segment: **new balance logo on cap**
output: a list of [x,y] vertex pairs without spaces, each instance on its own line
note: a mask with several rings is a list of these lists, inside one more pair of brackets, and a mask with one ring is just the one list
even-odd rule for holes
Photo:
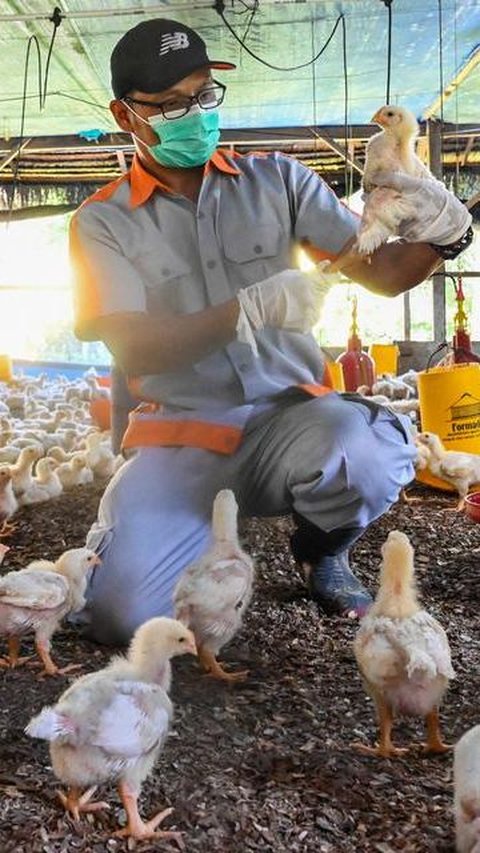
[[166,33],[162,35],[160,45],[159,55],[162,56],[171,51],[188,48],[190,44],[188,36],[185,32],[174,32],[172,33]]

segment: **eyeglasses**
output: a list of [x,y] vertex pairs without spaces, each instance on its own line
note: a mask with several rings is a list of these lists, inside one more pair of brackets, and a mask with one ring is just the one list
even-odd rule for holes
[[219,106],[223,102],[226,90],[226,86],[214,80],[214,85],[209,85],[201,90],[198,94],[190,97],[181,97],[161,102],[154,102],[137,99],[126,95],[123,100],[132,103],[153,108],[159,109],[164,118],[168,120],[174,120],[186,115],[196,103],[203,110],[213,109]]

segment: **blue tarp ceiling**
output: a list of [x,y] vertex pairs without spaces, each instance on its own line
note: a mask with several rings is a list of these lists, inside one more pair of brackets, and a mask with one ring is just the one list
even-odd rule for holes
[[[216,73],[229,87],[222,115],[224,128],[278,127],[319,124],[340,125],[344,122],[344,86],[341,25],[326,50],[313,66],[293,71],[277,71],[266,67],[248,55],[236,41],[210,3],[199,0],[195,2],[135,2],[139,14],[129,14],[134,4],[105,0],[57,0],[64,17],[57,33],[51,60],[45,107],[39,110],[36,52],[31,45],[24,136],[73,134],[96,128],[113,131],[114,125],[107,108],[110,99],[109,56],[114,44],[127,29],[147,17],[171,17],[196,28],[207,42],[211,56],[237,62],[237,71]],[[388,14],[384,0],[353,0],[317,2],[284,0],[226,0],[225,17],[241,38],[246,31],[246,46],[269,62],[284,67],[307,62],[325,43],[340,12],[345,15],[348,71],[348,122],[366,124],[377,107],[385,102]],[[393,0],[391,7],[393,24],[391,68],[391,101],[410,107],[420,119],[439,96],[441,75],[445,88],[457,78],[458,82],[443,104],[444,120],[456,123],[478,123],[480,108],[480,8],[477,0]],[[0,14],[0,137],[19,136],[25,59],[28,36],[37,35],[44,67],[53,26],[48,20],[54,7],[43,0],[2,0]],[[440,50],[440,16],[442,43]]]

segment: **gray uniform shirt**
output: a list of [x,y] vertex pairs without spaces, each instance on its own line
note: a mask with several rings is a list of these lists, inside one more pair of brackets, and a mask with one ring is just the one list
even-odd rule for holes
[[[130,174],[97,192],[77,211],[72,224],[71,248],[76,272],[76,333],[81,339],[96,340],[95,321],[98,317],[123,312],[191,314],[233,298],[238,290],[295,265],[294,248],[300,244],[315,247],[317,257],[334,258],[357,231],[358,218],[341,203],[320,177],[294,159],[278,153],[238,156],[219,149],[207,165],[197,204],[168,190],[135,159]],[[135,378],[136,394],[142,399],[163,403],[163,411],[182,419],[243,425],[253,407],[292,386],[322,382],[323,356],[312,335],[267,328],[256,333],[259,354],[255,357],[249,346],[235,341],[187,368]]]

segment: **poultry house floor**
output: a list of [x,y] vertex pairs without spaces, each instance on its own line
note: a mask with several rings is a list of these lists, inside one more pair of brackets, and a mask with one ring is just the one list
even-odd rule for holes
[[[169,804],[176,810],[163,826],[183,831],[186,851],[233,853],[268,850],[272,853],[390,851],[453,852],[452,785],[452,756],[425,757],[417,745],[405,759],[385,760],[363,756],[351,749],[352,741],[375,742],[376,728],[372,704],[365,696],[352,653],[355,622],[319,618],[315,606],[306,599],[303,582],[291,559],[288,544],[290,519],[252,520],[242,526],[242,540],[258,566],[256,592],[242,631],[221,656],[234,667],[251,668],[250,680],[239,686],[226,686],[201,675],[193,657],[175,661],[172,697],[176,706],[173,730],[152,776],[144,785],[139,808],[145,818]],[[480,529],[464,515],[448,511],[455,503],[453,496],[419,487],[409,491],[421,497],[420,503],[398,504],[372,527],[353,552],[359,576],[375,590],[381,545],[391,528],[406,531],[415,547],[418,583],[425,604],[448,631],[457,676],[448,692],[441,715],[444,738],[452,743],[478,719],[480,560]],[[109,813],[85,816],[77,825],[59,809],[46,743],[29,739],[22,731],[31,716],[56,698],[69,682],[68,676],[40,680],[34,668],[0,672],[0,853],[31,853],[125,851],[135,846],[111,836],[125,817],[114,788],[103,791],[111,806]],[[22,509],[2,571],[23,567],[32,558],[56,556],[67,547],[81,546],[95,513],[104,484],[79,488],[48,504]],[[73,629],[64,629],[53,638],[53,658],[62,665],[80,663],[84,672],[103,667],[111,652],[82,639]],[[399,723],[394,732],[398,744],[422,741],[422,723]],[[157,840],[136,845],[141,852],[176,849],[173,844]]]

